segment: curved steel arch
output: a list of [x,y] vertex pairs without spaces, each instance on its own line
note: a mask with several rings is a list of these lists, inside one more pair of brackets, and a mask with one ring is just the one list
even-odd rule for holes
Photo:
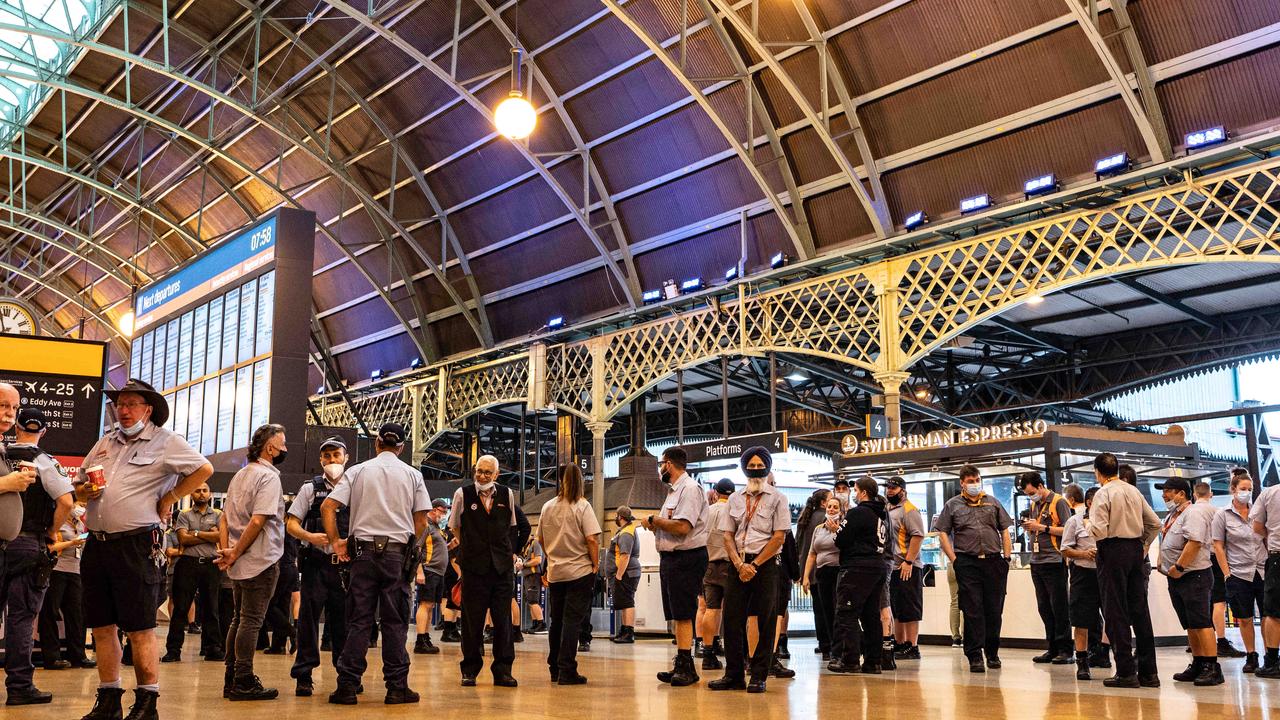
[[[667,69],[705,113],[728,143],[772,207],[798,254],[806,256],[808,252],[797,228],[797,221],[790,216],[778,195],[772,189],[745,149],[716,109],[660,44],[653,40],[641,26],[614,0],[601,0],[604,4],[619,21],[632,32]],[[793,205],[802,202],[802,198],[792,197],[790,201]],[[747,144],[754,139],[748,138]]]
[[[52,283],[45,283],[35,276],[23,269],[0,260],[0,271],[8,272],[21,277],[37,285],[43,290],[47,290],[73,303],[79,303],[76,299]],[[129,342],[128,338],[120,332],[110,320],[99,313],[97,309],[89,308],[86,304],[85,311],[91,315],[113,335],[127,346]]]
[[[483,117],[492,120],[492,111],[473,94],[429,57],[382,23],[341,0],[325,0],[333,7],[382,37],[460,95]],[[613,260],[610,251],[603,243],[583,208],[579,208],[574,200],[546,166],[528,146],[519,142],[513,142],[512,146],[520,152],[567,208],[571,210],[577,223],[583,230],[601,255],[610,271],[623,290],[629,305],[633,308],[638,306],[639,300],[626,276]]]
[[[132,52],[94,41],[78,39],[64,34],[54,28],[38,26],[22,26],[0,23],[0,32],[8,31],[44,37],[59,42],[71,44],[121,61],[176,81],[245,116],[252,117],[264,128],[268,129],[284,141],[293,145],[322,166],[329,168],[330,174],[363,202],[367,210],[396,231],[436,277],[453,302],[465,310],[466,305],[439,266],[418,245],[412,236],[388,210],[370,196],[344,169],[304,143],[299,141],[289,132],[220,90]],[[314,142],[318,140],[302,121],[294,116],[286,105],[278,105],[276,109],[287,116]],[[468,312],[464,316],[483,343],[483,335],[474,317]],[[428,354],[417,336],[410,333],[424,355]]]

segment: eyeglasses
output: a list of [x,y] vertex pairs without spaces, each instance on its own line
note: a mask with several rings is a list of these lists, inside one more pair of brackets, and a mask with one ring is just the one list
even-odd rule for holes
[[128,409],[145,407],[149,406],[149,403],[142,401],[137,401],[139,402],[116,403],[117,409]]
[[8,412],[11,411],[15,411],[19,409],[19,406],[7,403],[0,403],[0,411]]
[[478,468],[474,471],[476,475],[490,476],[495,474],[495,472],[491,470],[481,469]]

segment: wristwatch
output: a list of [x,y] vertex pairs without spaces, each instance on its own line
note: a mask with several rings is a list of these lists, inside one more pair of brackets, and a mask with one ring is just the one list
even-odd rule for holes
[[1186,569],[1180,564],[1174,564],[1172,569],[1176,569],[1180,574],[1186,572]]

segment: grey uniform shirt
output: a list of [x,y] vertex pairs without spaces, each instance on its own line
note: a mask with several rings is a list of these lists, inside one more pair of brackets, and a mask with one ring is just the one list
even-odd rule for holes
[[601,560],[602,571],[608,578],[616,578],[618,568],[617,563],[620,555],[628,555],[627,567],[623,576],[632,577],[640,577],[642,573],[638,544],[635,535],[636,523],[632,523],[619,529],[611,538],[609,550]]
[[827,529],[824,516],[824,521],[818,524],[811,535],[810,554],[815,556],[815,567],[822,567],[839,566],[839,550],[835,544],[836,533]]
[[[545,571],[546,567],[546,557],[543,548],[536,538],[536,533],[530,539],[526,546],[527,552],[523,554],[520,575],[524,577],[536,575]],[[535,564],[531,562],[535,557],[539,561]]]
[[[907,551],[913,537],[924,537],[927,532],[921,511],[909,500],[905,499],[897,505],[889,507],[888,515],[890,566],[898,566],[905,560]],[[913,567],[923,567],[922,554],[918,552],[913,562]]]
[[1263,490],[1255,502],[1250,514],[1250,522],[1261,523],[1266,531],[1266,547],[1269,552],[1280,552],[1280,485],[1274,485]]
[[360,540],[369,540],[384,537],[394,542],[410,542],[415,538],[414,513],[429,510],[431,502],[420,471],[400,461],[394,452],[384,451],[375,458],[349,468],[328,497],[348,507],[350,512],[349,537]]
[[1143,547],[1148,547],[1160,531],[1161,523],[1158,517],[1137,488],[1122,480],[1115,478],[1101,486],[1094,498],[1089,514],[1088,530],[1096,540],[1113,539],[1141,539]]
[[[1056,493],[1051,493],[1044,502],[1037,500],[1032,503],[1031,518],[1047,526],[1054,527],[1063,527],[1067,519],[1073,516],[1070,507],[1065,498]],[[1026,535],[1031,553],[1031,564],[1061,563],[1063,558],[1058,548],[1062,539],[1053,535],[1047,529],[1041,532],[1027,531]]]
[[706,547],[708,543],[709,526],[707,520],[709,507],[703,490],[693,478],[685,473],[673,482],[659,513],[660,518],[671,520],[683,520],[690,523],[692,527],[689,533],[683,536],[678,536],[661,529],[655,531],[656,548],[661,552],[689,550]]
[[970,503],[964,495],[957,495],[946,502],[934,525],[934,531],[950,534],[954,553],[970,555],[998,555],[1003,552],[1003,532],[1012,525],[1012,520],[1002,505],[993,497],[983,494],[976,503]]
[[[176,529],[184,529],[192,533],[200,532],[217,531],[221,512],[209,505],[204,513],[200,513],[193,507],[178,514],[172,526]],[[182,547],[182,557],[209,558],[215,557],[217,548],[216,543],[202,542],[198,544]]]
[[[1072,515],[1065,523],[1061,540],[1061,548],[1082,551],[1096,549],[1096,542],[1087,529],[1084,515]],[[1077,567],[1096,569],[1096,561],[1085,559],[1072,559],[1070,562]]]
[[[0,541],[7,542],[16,538],[20,531],[24,513],[21,497],[17,492],[0,493]],[[8,475],[12,470],[7,459],[0,454],[0,475]]]
[[183,437],[149,422],[132,442],[119,430],[112,431],[99,440],[85,457],[84,466],[103,465],[106,486],[99,498],[87,502],[86,526],[92,531],[114,533],[160,524],[157,505],[161,498],[175,487],[181,478],[194,473],[207,463],[207,459],[190,446]]
[[[315,498],[315,488],[311,481],[307,481],[302,484],[287,510],[287,514],[295,518],[299,521],[304,521]],[[327,542],[322,546],[315,546],[300,540],[304,547],[309,547],[314,550],[318,549],[325,554],[332,554],[332,548]],[[334,484],[325,476],[325,482],[331,492],[334,488]]]
[[284,504],[279,469],[259,461],[253,461],[237,472],[230,482],[224,507],[229,543],[235,547],[254,515],[265,515],[267,519],[252,544],[246,548],[227,572],[231,580],[246,580],[255,577],[273,565],[283,556],[285,531],[283,522]]
[[1262,537],[1255,533],[1249,520],[1240,516],[1232,505],[1218,511],[1213,517],[1211,528],[1212,540],[1222,542],[1231,576],[1250,582],[1254,580],[1255,574],[1264,575],[1268,554]]
[[[79,574],[80,568],[80,559],[82,548],[78,547],[68,547],[60,553],[53,570],[59,572]],[[72,516],[59,530],[63,541],[73,540],[83,532],[83,524]]]
[[785,496],[766,482],[759,493],[750,496],[745,490],[738,490],[730,497],[717,529],[721,532],[733,534],[739,555],[760,554],[775,532],[789,530],[791,525],[790,510]]
[[570,581],[594,574],[596,569],[590,558],[588,540],[599,535],[601,530],[591,505],[584,497],[572,502],[567,502],[555,497],[543,505],[540,515],[538,532],[545,551],[548,581],[553,583]]
[[447,543],[439,526],[429,522],[427,535],[424,540],[423,567],[424,571],[440,576],[445,574],[449,557]]
[[728,555],[724,545],[724,537],[722,532],[718,530],[722,516],[727,506],[727,497],[726,500],[714,503],[709,506],[707,517],[708,526],[711,530],[708,534],[707,543],[708,561],[728,561]]
[[1212,536],[1212,520],[1216,509],[1207,503],[1195,503],[1182,506],[1175,517],[1173,521],[1162,533],[1160,548],[1159,569],[1166,574],[1178,560],[1188,542],[1201,542],[1200,549],[1190,563],[1183,565],[1187,572],[1208,569],[1210,565],[1210,559]]

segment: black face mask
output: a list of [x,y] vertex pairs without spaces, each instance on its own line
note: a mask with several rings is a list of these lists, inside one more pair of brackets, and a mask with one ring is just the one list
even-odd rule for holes
[[665,484],[671,484],[672,478],[670,474],[663,470],[660,474],[660,480]]
[[756,469],[748,468],[744,470],[745,476],[752,479],[762,479],[767,477],[770,471],[766,468],[760,468]]
[[275,466],[279,466],[285,462],[287,455],[287,450],[281,450],[279,454],[272,459],[272,464]]
[[901,503],[904,497],[900,494],[896,495],[888,495],[886,496],[890,504],[897,505]]

